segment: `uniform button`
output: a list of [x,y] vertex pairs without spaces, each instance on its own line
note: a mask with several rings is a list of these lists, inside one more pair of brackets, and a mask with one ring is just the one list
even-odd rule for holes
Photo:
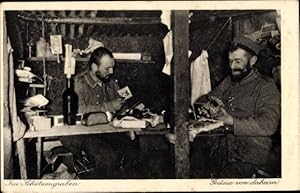
[[97,106],[99,103],[100,102],[96,102]]
[[232,106],[232,103],[230,103],[229,106]]
[[234,108],[230,109],[233,111],[234,111]]
[[100,97],[100,95],[97,95],[97,97]]

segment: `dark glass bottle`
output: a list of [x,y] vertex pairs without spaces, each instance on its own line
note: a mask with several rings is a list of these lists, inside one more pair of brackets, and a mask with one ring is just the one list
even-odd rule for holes
[[76,123],[76,115],[78,111],[78,96],[74,90],[74,82],[72,78],[68,79],[67,80],[67,87],[63,94],[63,108],[64,124],[71,125],[75,125]]

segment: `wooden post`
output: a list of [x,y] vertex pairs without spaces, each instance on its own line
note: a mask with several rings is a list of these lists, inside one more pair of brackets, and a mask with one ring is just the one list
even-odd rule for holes
[[21,139],[16,142],[18,154],[20,170],[21,179],[27,179],[27,175],[26,158],[26,152],[25,147],[24,138]]
[[172,68],[173,86],[173,96],[172,113],[173,111],[172,119],[174,124],[174,128],[176,137],[175,150],[175,172],[176,178],[190,178],[190,166],[189,153],[190,149],[189,144],[189,138],[188,129],[185,124],[188,120],[188,108],[190,104],[190,69],[188,57],[189,41],[189,20],[188,16],[189,12],[180,10],[181,11],[172,11],[172,19],[173,41],[173,64]]
[[37,177],[38,179],[41,178],[41,167],[42,155],[43,151],[42,142],[42,137],[38,137],[37,140],[36,148],[37,156]]

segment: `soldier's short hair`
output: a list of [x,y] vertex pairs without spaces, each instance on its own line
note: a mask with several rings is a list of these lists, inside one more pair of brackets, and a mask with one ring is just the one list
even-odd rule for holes
[[94,63],[98,65],[101,65],[101,62],[100,61],[103,56],[107,55],[111,57],[112,58],[114,58],[112,52],[108,49],[104,47],[100,47],[96,49],[95,49],[91,55],[90,57],[89,64],[89,68],[91,68],[91,65]]

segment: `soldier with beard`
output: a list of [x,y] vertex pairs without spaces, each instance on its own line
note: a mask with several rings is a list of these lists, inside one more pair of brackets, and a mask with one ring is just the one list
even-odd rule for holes
[[[87,71],[78,75],[75,79],[74,89],[78,96],[78,113],[84,114],[90,114],[102,112],[110,112],[114,113],[121,109],[125,101],[121,99],[117,92],[119,88],[116,82],[111,77],[114,71],[115,61],[111,52],[107,49],[103,47],[95,49],[91,55],[89,62],[89,67]],[[127,135],[114,133],[115,134],[88,135],[61,137],[60,139],[63,145],[71,151],[74,155],[76,159],[81,156],[81,151],[84,151],[88,156],[90,162],[94,163],[95,171],[86,176],[82,177],[95,179],[106,178],[121,178],[120,173],[120,159],[124,159],[124,154],[126,154],[125,161],[129,162],[131,166],[136,161],[132,160],[137,157],[137,150],[134,145]],[[130,170],[134,170],[134,168],[130,168]]]
[[[210,165],[210,169],[209,173],[215,177],[238,178],[242,177],[249,178],[254,176],[258,170],[272,172],[274,165],[279,158],[273,153],[273,137],[278,129],[280,122],[280,94],[273,80],[267,79],[259,74],[253,67],[256,62],[260,47],[248,38],[243,36],[234,39],[233,43],[229,51],[229,65],[232,73],[227,77],[211,92],[206,95],[199,98],[196,103],[204,104],[203,109],[204,115],[213,112],[218,112],[214,118],[223,121],[225,125],[231,126],[233,130],[232,134],[228,134],[224,137],[218,138],[216,141],[208,140],[205,147],[210,149],[206,155],[209,161],[206,166]],[[215,100],[217,105],[207,105],[212,103],[207,103],[208,99]],[[195,143],[191,148],[196,150],[200,146]]]

